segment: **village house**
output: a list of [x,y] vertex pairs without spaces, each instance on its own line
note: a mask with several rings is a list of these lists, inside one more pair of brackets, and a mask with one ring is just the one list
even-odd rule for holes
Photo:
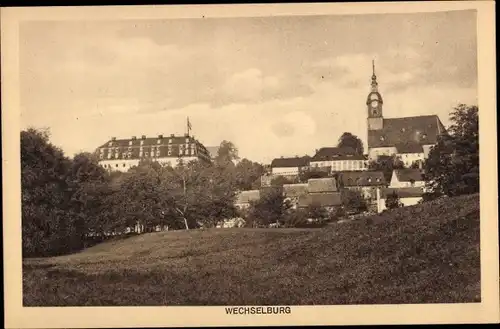
[[422,200],[422,196],[424,192],[422,187],[402,187],[400,188],[384,188],[380,189],[378,194],[377,209],[378,212],[381,212],[388,208],[386,206],[386,201],[389,196],[395,193],[398,196],[399,200],[403,206],[409,206],[418,204]]
[[283,157],[272,160],[271,165],[271,175],[275,177],[276,176],[282,176],[287,178],[292,179],[296,178],[302,171],[307,169],[309,166],[310,157],[306,156],[301,157],[295,156],[296,157],[286,158]]
[[422,188],[425,186],[425,182],[423,176],[422,170],[416,169],[407,168],[405,169],[397,169],[393,170],[393,171],[389,187],[392,188],[418,187]]
[[331,172],[352,171],[364,171],[368,169],[367,157],[361,154],[357,154],[355,150],[349,147],[340,148],[338,147],[325,147],[318,149],[315,155],[310,159],[310,168],[323,168],[327,167],[330,168]]
[[237,194],[235,202],[235,207],[239,209],[245,209],[249,208],[251,202],[259,201],[260,197],[260,190],[249,190],[247,191],[242,191]]
[[398,143],[396,146],[396,155],[400,161],[404,164],[405,167],[409,168],[413,166],[416,166],[421,169],[426,157],[424,151],[423,146],[416,142],[407,142],[405,143]]
[[336,207],[341,206],[342,202],[341,193],[339,190],[337,179],[334,177],[325,178],[309,179],[307,185],[307,194],[303,194],[298,197],[297,208],[306,208],[313,204],[320,206],[324,208],[328,211],[333,211]]
[[363,197],[366,201],[369,209],[375,210],[377,205],[377,190],[384,187],[389,186],[385,179],[383,172],[379,171],[369,171],[359,172],[353,171],[351,172],[343,172],[338,174],[339,186],[343,189],[359,191]]
[[304,195],[308,194],[308,186],[307,182],[302,184],[284,184],[283,187],[283,192],[285,199],[291,203],[293,209],[296,209],[298,204],[299,198]]

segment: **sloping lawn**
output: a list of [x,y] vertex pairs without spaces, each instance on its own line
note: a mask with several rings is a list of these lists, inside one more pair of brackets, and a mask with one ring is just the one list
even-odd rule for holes
[[98,245],[74,255],[42,259],[26,259],[23,263],[24,306],[84,306],[123,305],[136,306],[172,305],[284,305],[434,303],[480,302],[479,213],[479,195],[437,200],[431,203],[399,209],[356,221],[332,225],[319,229],[222,229],[152,233]]

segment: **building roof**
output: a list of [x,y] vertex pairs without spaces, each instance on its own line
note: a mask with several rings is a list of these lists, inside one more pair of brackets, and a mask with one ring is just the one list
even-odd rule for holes
[[[189,143],[195,142],[200,143],[192,136],[177,136],[173,135],[161,135],[154,137],[148,137],[144,136],[140,137],[133,137],[124,139],[120,139],[112,138],[98,148],[117,147],[126,147],[130,146],[128,142],[132,141],[132,146],[141,146],[140,142],[143,141],[142,146],[154,146],[164,144],[186,144],[186,138],[189,138]],[[158,143],[159,139],[163,141],[159,144]],[[172,142],[170,143],[170,139]],[[113,143],[110,145],[108,144]]]
[[236,195],[236,204],[245,204],[250,202],[251,201],[256,201],[260,199],[260,191],[258,190],[250,190],[246,191],[242,191]]
[[305,167],[309,165],[309,163],[310,157],[306,156],[300,157],[296,156],[298,157],[282,158],[284,157],[280,158],[273,159],[271,163],[271,167],[275,168],[278,167]]
[[284,184],[283,186],[283,190],[284,194],[288,197],[298,197],[301,195],[307,194],[308,192],[308,184]]
[[409,168],[405,169],[395,169],[394,172],[396,175],[397,179],[401,182],[422,181],[424,180],[423,176],[423,172],[419,169],[412,169]]
[[374,186],[387,185],[384,175],[383,171],[351,171],[349,172],[341,172],[338,174],[339,180],[343,186],[348,187],[361,186],[359,187],[368,186]]
[[312,178],[308,180],[308,185],[307,183],[309,193],[319,193],[332,192],[336,192],[338,191],[336,178],[332,177],[327,177],[329,178]]
[[415,142],[422,145],[431,144],[436,144],[439,135],[446,132],[445,128],[437,115],[427,115],[421,116],[383,119],[383,129],[377,130],[368,130],[368,148],[383,147],[393,147],[400,143]]
[[298,206],[303,208],[313,204],[316,204],[323,207],[332,206],[337,206],[342,204],[341,193],[339,192],[331,192],[329,193],[313,194],[309,194],[300,196],[298,202]]
[[423,153],[423,149],[422,145],[417,142],[413,141],[409,141],[407,142],[399,143],[395,145],[398,154]]
[[337,147],[324,147],[320,148],[312,158],[311,161],[324,161],[347,160],[366,160],[365,156],[361,154],[357,154],[353,148],[349,147],[345,147],[341,148]]
[[395,192],[398,196],[400,198],[421,197],[424,193],[424,191],[422,187],[407,187],[403,188],[385,188],[381,189],[381,192],[380,197],[385,200],[388,196]]

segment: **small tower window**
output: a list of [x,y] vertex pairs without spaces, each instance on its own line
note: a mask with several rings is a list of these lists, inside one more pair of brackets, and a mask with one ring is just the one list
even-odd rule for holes
[[404,132],[407,130],[404,128],[402,128],[401,131]]

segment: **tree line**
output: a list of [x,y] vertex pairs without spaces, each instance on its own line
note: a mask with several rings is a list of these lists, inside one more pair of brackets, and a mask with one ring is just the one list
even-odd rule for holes
[[223,141],[214,163],[196,161],[185,163],[180,158],[178,166],[172,167],[151,161],[142,161],[127,172],[109,172],[100,166],[95,155],[90,153],[80,153],[71,158],[67,157],[61,149],[51,143],[49,132],[32,128],[21,132],[22,243],[24,257],[49,256],[72,252],[82,249],[88,244],[111,235],[120,235],[126,232],[149,232],[159,229],[190,229],[202,227],[212,227],[222,220],[236,216],[234,201],[238,191],[256,187],[264,170],[260,164],[244,159],[235,164],[233,160],[238,158],[236,146],[228,141]]

